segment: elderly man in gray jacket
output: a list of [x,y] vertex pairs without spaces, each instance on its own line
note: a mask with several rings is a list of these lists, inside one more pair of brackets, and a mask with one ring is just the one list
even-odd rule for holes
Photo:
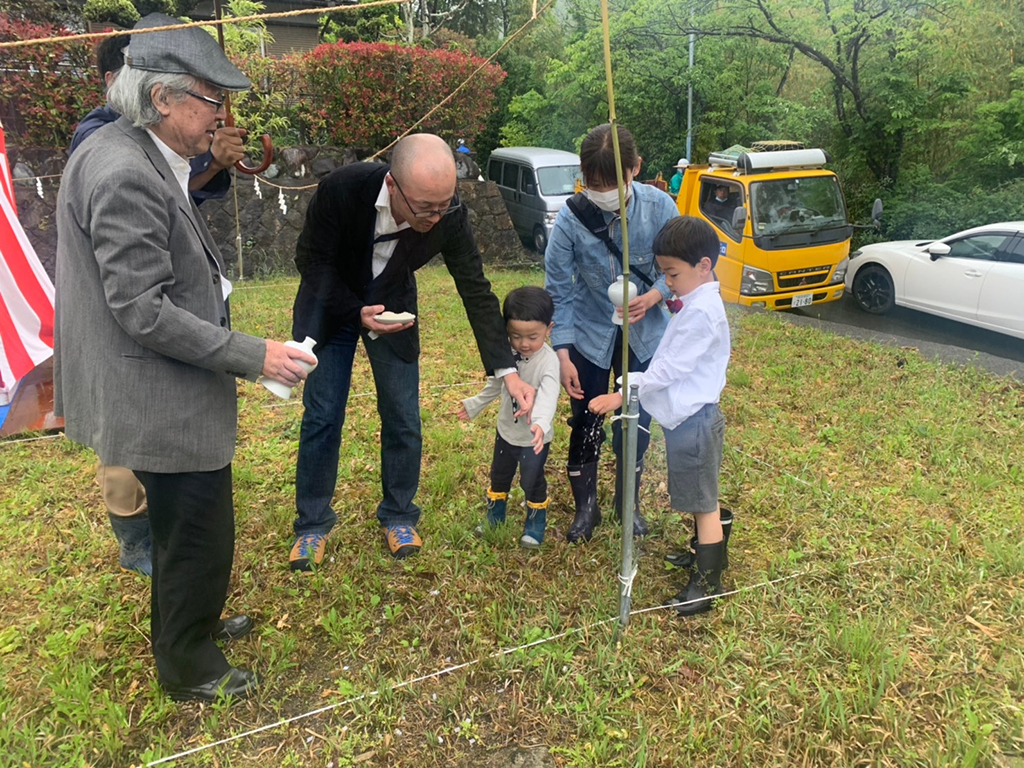
[[[65,416],[67,437],[93,448],[104,463],[132,469],[148,495],[153,551],[151,638],[159,679],[171,698],[213,700],[223,695],[246,697],[257,683],[254,674],[231,666],[214,641],[245,635],[253,623],[244,615],[221,620],[233,558],[234,532],[231,468],[237,430],[236,377],[255,378],[261,374],[293,386],[306,376],[297,359],[314,360],[300,350],[230,330],[225,305],[230,288],[220,254],[187,191],[190,157],[208,151],[223,110],[225,92],[248,89],[250,81],[230,63],[207,32],[191,29],[133,35],[121,73],[107,96],[122,118],[98,130],[77,152],[66,167],[58,201],[55,368],[56,408]],[[151,13],[135,29],[179,23],[170,17]]]

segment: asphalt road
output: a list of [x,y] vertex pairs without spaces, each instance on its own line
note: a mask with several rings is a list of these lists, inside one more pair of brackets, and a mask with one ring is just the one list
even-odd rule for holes
[[946,363],[978,366],[998,375],[1011,376],[1024,383],[1024,340],[916,311],[900,307],[885,315],[872,315],[859,309],[848,293],[836,302],[779,313],[794,323],[811,325],[847,336],[899,346],[914,346],[926,357],[937,358]]

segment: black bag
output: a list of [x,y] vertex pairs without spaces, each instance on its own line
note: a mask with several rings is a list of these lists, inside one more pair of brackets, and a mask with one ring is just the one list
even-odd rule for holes
[[[611,238],[601,210],[582,191],[568,199],[566,204],[585,228],[601,240],[623,268],[623,255],[621,251]],[[653,287],[653,281],[644,273],[634,267],[631,273],[636,275],[648,289]]]

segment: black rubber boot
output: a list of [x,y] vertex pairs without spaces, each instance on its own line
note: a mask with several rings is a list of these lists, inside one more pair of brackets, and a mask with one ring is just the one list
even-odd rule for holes
[[713,606],[713,596],[721,592],[721,578],[727,547],[724,540],[714,544],[705,545],[697,544],[695,548],[695,565],[690,572],[690,578],[687,586],[670,601],[680,615],[690,616],[709,611]]
[[[640,513],[640,489],[643,471],[643,461],[636,465],[636,477],[634,499],[633,526],[634,538],[645,537],[649,531],[648,525]],[[617,461],[616,470],[616,478],[614,502],[615,520],[621,524],[622,516],[622,507],[621,502],[623,490],[623,473],[621,469],[621,463]]]
[[[690,541],[690,549],[667,554],[664,558],[665,562],[674,567],[685,569],[691,568],[695,562],[694,555],[694,549],[699,542],[696,530],[696,522],[694,522],[694,533]],[[727,545],[731,534],[734,513],[730,510],[721,506],[720,511],[720,519],[723,531],[723,540]],[[722,570],[728,569],[729,565],[727,552],[726,554]]]
[[589,541],[592,537],[594,528],[601,523],[601,515],[597,502],[597,485],[598,461],[580,465],[571,465],[567,467],[568,476],[576,507],[575,515],[566,535],[567,542],[573,543]]
[[138,573],[147,577],[152,577],[151,544],[151,535],[148,514],[137,515],[130,517],[122,517],[108,513],[112,529],[119,543],[120,549],[119,559],[121,568],[126,571]]

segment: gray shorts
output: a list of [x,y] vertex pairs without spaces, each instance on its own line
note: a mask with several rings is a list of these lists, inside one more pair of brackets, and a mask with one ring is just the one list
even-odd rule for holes
[[674,429],[664,429],[668,470],[668,486],[673,510],[690,513],[707,513],[716,511],[719,495],[719,475],[722,461],[725,420],[718,404],[712,403],[704,406]]

